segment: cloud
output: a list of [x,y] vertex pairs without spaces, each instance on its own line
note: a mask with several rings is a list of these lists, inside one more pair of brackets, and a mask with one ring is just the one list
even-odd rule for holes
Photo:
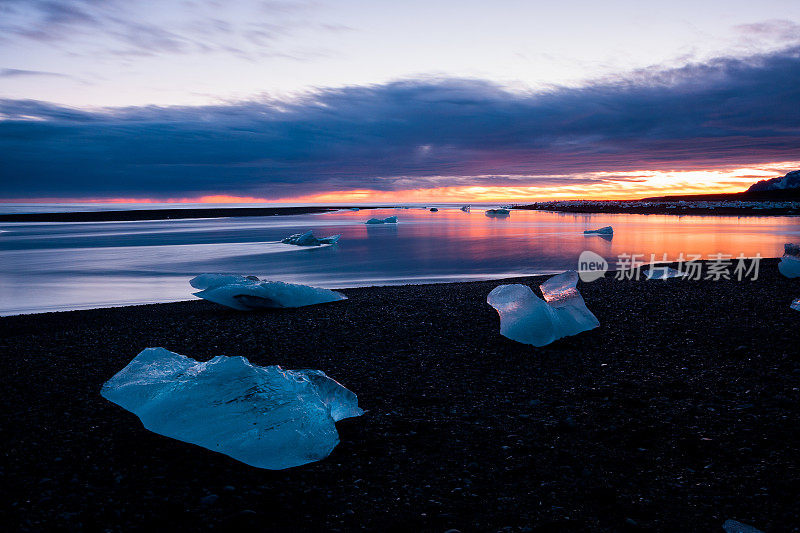
[[276,47],[276,40],[296,31],[310,29],[316,32],[342,32],[345,27],[315,21],[308,10],[317,4],[303,1],[283,2],[244,0],[196,0],[155,9],[143,2],[126,2],[122,0],[0,0],[0,44],[28,40],[50,45],[57,43],[71,54],[98,57],[128,58],[166,54],[195,54],[218,53],[231,55],[250,60],[277,56],[302,60],[319,55],[319,49],[295,50]]
[[605,80],[579,88],[557,88],[543,93],[511,91],[488,81],[464,79],[414,79],[384,84],[319,90],[291,100],[265,100],[196,107],[136,107],[86,111],[35,101],[0,100],[0,194],[0,198],[107,196],[187,197],[218,193],[273,198],[337,190],[369,189],[386,190],[462,185],[572,185],[585,182],[589,173],[715,168],[797,160],[800,149],[800,46],[744,59],[724,58],[665,71],[641,71],[614,82]]
[[43,71],[28,70],[9,68],[0,69],[0,78],[10,78],[34,76],[70,77],[66,75],[58,73]]

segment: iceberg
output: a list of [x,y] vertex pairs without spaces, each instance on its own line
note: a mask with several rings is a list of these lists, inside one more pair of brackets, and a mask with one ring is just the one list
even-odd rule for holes
[[347,299],[343,294],[327,289],[274,281],[261,280],[255,276],[249,276],[218,274],[202,274],[190,280],[191,286],[201,290],[193,295],[213,302],[239,310],[249,310],[271,308],[293,308]]
[[146,348],[102,386],[101,396],[137,415],[146,429],[159,434],[227,455],[250,466],[274,470],[288,468],[323,459],[329,455],[339,441],[334,422],[363,414],[355,394],[319,370],[286,370],[278,366],[261,367],[253,364],[243,357],[218,356],[207,362],[200,362],[162,348]]
[[282,243],[300,246],[319,246],[325,244],[336,244],[341,236],[341,234],[334,235],[322,238],[316,238],[311,230],[301,234],[294,234],[281,240]]
[[369,219],[365,224],[397,224],[397,216],[390,216],[383,219],[373,218]]
[[471,205],[465,205],[461,207],[460,210],[464,212],[470,212],[471,208]]
[[785,243],[784,248],[785,252],[778,265],[778,268],[781,274],[788,278],[793,278],[800,277],[800,244]]
[[555,276],[545,281],[540,287],[545,300],[540,299],[528,286],[517,284],[498,286],[489,293],[486,302],[497,310],[501,321],[500,334],[515,341],[539,347],[547,345],[558,339],[593,329],[599,326],[599,322],[587,307],[576,287],[579,274],[573,270]]
[[663,280],[680,277],[685,277],[687,274],[668,266],[651,266],[651,268],[645,272],[646,276],[646,279],[656,279]]
[[592,230],[586,230],[585,229],[584,234],[591,234],[608,235],[612,235],[613,233],[613,229],[611,226],[607,226],[598,229]]
[[428,211],[433,212],[438,212],[438,208],[434,207],[433,207]]
[[499,208],[495,209],[489,209],[485,211],[485,215],[488,216],[503,216],[511,214],[509,213],[511,212],[507,209],[503,208]]

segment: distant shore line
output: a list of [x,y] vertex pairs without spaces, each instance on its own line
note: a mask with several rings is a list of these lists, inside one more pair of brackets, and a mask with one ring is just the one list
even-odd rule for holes
[[800,216],[800,208],[777,207],[773,208],[767,207],[762,208],[727,206],[709,207],[682,206],[671,208],[664,205],[650,206],[637,206],[623,207],[622,201],[613,205],[593,205],[587,206],[575,205],[555,206],[551,204],[537,204],[512,206],[514,210],[527,210],[582,214],[622,214],[696,216],[783,216]]
[[[352,209],[356,206],[312,206],[308,207],[269,207],[199,208],[180,209],[182,208],[98,211],[55,212],[49,213],[22,213],[0,214],[0,222],[90,222],[123,221],[159,220],[239,217],[276,216],[312,214],[330,212],[345,209]],[[381,206],[359,207],[357,209],[369,209],[384,208]]]
[[[101,222],[215,218],[281,216],[325,213],[341,210],[357,209],[361,210],[382,209],[390,209],[395,206],[305,206],[303,207],[252,207],[143,209],[125,210],[26,213],[14,213],[0,214],[0,223],[7,222]],[[706,206],[695,206],[685,203],[671,207],[667,204],[643,206],[635,204],[640,201],[616,201],[614,202],[579,202],[575,204],[568,202],[543,202],[509,206],[514,210],[527,210],[583,214],[636,214],[675,215],[679,216],[692,215],[727,216],[800,216],[800,207],[792,206],[759,207],[730,205]]]

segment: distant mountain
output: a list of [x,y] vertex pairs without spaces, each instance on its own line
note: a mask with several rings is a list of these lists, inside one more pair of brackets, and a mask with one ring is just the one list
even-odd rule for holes
[[796,170],[788,173],[784,176],[760,181],[750,187],[747,192],[752,192],[795,189],[800,189],[800,170]]
[[800,200],[800,169],[788,173],[784,176],[758,181],[747,190],[739,193],[724,193],[693,195],[679,195],[643,198],[647,201],[722,201],[726,200],[759,201],[791,201]]

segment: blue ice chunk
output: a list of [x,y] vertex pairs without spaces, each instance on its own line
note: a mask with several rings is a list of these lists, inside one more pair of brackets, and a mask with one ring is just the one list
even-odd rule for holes
[[260,280],[255,276],[249,276],[218,274],[202,274],[190,280],[191,286],[201,290],[193,295],[207,300],[239,310],[249,310],[271,308],[292,308],[337,301],[347,299],[344,295],[338,292],[327,289],[275,281]]
[[501,325],[500,333],[510,339],[535,346],[545,346],[560,338],[577,334],[598,327],[600,323],[587,307],[576,287],[578,276],[577,271],[568,271],[548,279],[540,287],[545,300],[540,299],[527,285],[515,284],[498,286],[489,293],[486,302],[499,312]]
[[218,356],[207,362],[200,362],[162,348],[146,348],[125,367],[103,385],[101,393],[103,397],[137,415],[147,430],[221,453],[252,466],[268,469],[284,469],[320,460],[328,456],[340,440],[334,423],[344,418],[362,415],[356,395],[319,370],[286,370],[278,366],[261,367],[250,363],[246,358]]

